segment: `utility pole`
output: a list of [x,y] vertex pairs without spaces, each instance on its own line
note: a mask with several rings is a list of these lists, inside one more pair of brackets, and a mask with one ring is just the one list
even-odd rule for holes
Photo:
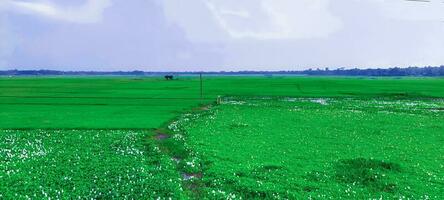
[[202,73],[200,73],[199,77],[200,75],[200,98],[202,102],[203,99],[203,84]]

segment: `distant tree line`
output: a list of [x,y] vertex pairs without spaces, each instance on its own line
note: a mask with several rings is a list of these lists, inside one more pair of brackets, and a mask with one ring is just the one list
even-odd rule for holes
[[439,67],[418,67],[398,68],[398,67],[386,69],[356,69],[358,68],[350,69],[345,69],[341,68],[333,70],[330,70],[327,68],[323,70],[318,69],[314,70],[306,70],[302,73],[309,75],[323,75],[358,76],[444,76],[444,65]]
[[359,68],[350,69],[340,68],[332,70],[328,68],[322,69],[311,69],[300,71],[233,71],[225,72],[227,71],[213,72],[155,72],[133,71],[115,71],[109,72],[87,71],[67,71],[45,70],[10,70],[0,71],[0,76],[39,76],[44,75],[51,76],[53,75],[58,76],[62,75],[81,76],[89,75],[90,76],[161,76],[173,74],[180,75],[195,75],[199,74],[214,75],[264,75],[268,76],[277,75],[302,75],[325,76],[430,76],[428,77],[444,76],[444,66],[438,67],[417,67],[397,68],[399,67],[384,69],[357,69]]
[[88,71],[68,71],[46,70],[6,70],[4,71],[0,71],[0,75],[7,76],[29,76],[50,75],[56,75],[54,76],[61,75],[69,75],[74,76],[79,75],[77,76],[88,75],[92,76],[97,75],[97,76],[104,75],[117,75],[115,76],[129,75],[133,76],[134,75],[138,75],[142,76],[146,74],[146,72],[140,71],[114,71],[110,72]]

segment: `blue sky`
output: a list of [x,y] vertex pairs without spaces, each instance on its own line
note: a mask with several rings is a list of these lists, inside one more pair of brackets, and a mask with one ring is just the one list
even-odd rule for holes
[[168,71],[293,70],[322,67],[336,68],[341,67],[380,67],[440,65],[444,63],[444,3],[438,0],[425,3],[396,0],[217,0],[23,0],[0,0],[0,69],[98,70],[102,71],[121,70]]

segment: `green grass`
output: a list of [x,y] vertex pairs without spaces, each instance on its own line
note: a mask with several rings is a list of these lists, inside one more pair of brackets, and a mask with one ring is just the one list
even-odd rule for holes
[[[90,128],[99,129],[121,129],[156,128],[181,113],[192,108],[201,103],[197,98],[199,93],[196,87],[198,83],[194,80],[188,80],[168,82],[159,79],[111,78],[19,78],[17,79],[0,79],[0,118],[7,119],[0,121],[0,128],[8,128],[12,129],[23,128],[31,129],[35,128],[54,129],[62,129],[69,128],[86,129]],[[205,99],[202,103],[209,102]]]
[[0,132],[0,199],[12,199],[16,198],[23,199],[43,199],[47,198],[58,199],[144,199],[160,197],[182,198],[180,177],[169,158],[160,153],[157,146],[149,140],[147,131],[114,130],[30,130],[26,131],[4,130]]
[[[160,78],[140,77],[21,77],[16,78],[0,78],[0,199],[46,198],[45,194],[53,199],[102,198],[150,199],[171,197],[175,199],[225,197],[273,197],[346,197],[350,198],[387,196],[424,198],[425,193],[432,198],[444,193],[443,189],[443,153],[441,149],[443,128],[442,101],[436,100],[444,97],[444,78],[356,78],[334,77],[204,77],[204,100],[199,99],[199,80],[194,77],[182,77],[174,81],[166,81]],[[245,99],[244,105],[226,104],[216,106],[207,111],[196,109],[202,105],[214,103],[218,96],[233,96],[234,100]],[[334,102],[326,106],[308,101],[281,101],[282,97],[325,98]],[[155,130],[159,129],[172,137],[164,140],[155,140]],[[184,176],[204,174],[202,180],[194,178],[183,182]],[[252,100],[247,97],[273,97],[272,99]],[[373,98],[382,98],[391,104],[381,104]],[[373,178],[382,174],[387,175],[382,178]],[[429,110],[434,105],[437,110]]]
[[203,168],[202,193],[208,198],[224,198],[228,196],[249,198],[309,198],[334,199],[343,198],[358,199],[381,198],[440,199],[444,197],[444,148],[441,147],[444,141],[444,114],[441,110],[444,106],[444,100],[341,99],[331,98],[327,99],[285,98],[284,99],[244,100],[230,100],[214,108],[206,115],[190,120],[180,121],[182,127],[179,134],[185,134],[187,146],[192,149],[200,162],[207,164]]
[[100,129],[107,128],[113,129],[128,128],[154,128],[158,127],[167,121],[196,106],[200,103],[208,103],[214,101],[218,95],[235,96],[276,96],[309,97],[398,97],[404,98],[431,97],[444,97],[444,79],[432,78],[351,78],[283,77],[268,78],[260,77],[206,77],[204,81],[204,93],[206,100],[202,102],[195,98],[199,98],[199,82],[197,78],[183,77],[176,81],[168,81],[158,78],[143,78],[131,77],[109,78],[82,78],[57,77],[53,78],[0,78],[0,119],[0,128],[8,128],[12,129],[23,128],[96,128]]

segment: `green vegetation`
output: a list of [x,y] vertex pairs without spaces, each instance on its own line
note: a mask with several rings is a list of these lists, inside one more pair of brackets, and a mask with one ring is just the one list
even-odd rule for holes
[[[75,199],[80,198],[108,199],[112,198],[141,199],[171,198],[175,199],[230,198],[332,198],[407,197],[424,199],[444,197],[444,153],[442,149],[444,126],[443,116],[444,78],[366,78],[320,77],[204,77],[204,99],[199,99],[199,80],[194,77],[182,77],[178,80],[166,81],[161,78],[139,77],[40,77],[0,78],[0,199],[27,198]],[[225,96],[222,105],[215,105],[217,96]]]
[[56,199],[137,199],[143,199],[159,197],[169,197],[178,198],[182,197],[181,190],[180,178],[169,158],[161,154],[157,147],[148,138],[149,133],[145,131],[99,130],[45,130],[15,131],[2,130],[0,134],[0,198],[5,199],[43,199],[47,198]]
[[199,98],[199,79],[191,77],[182,77],[175,81],[166,81],[162,78],[142,78],[132,77],[110,78],[72,78],[68,77],[42,78],[28,78],[0,78],[0,119],[0,128],[8,128],[12,129],[23,128],[48,128],[52,129],[75,128],[117,129],[124,128],[157,128],[169,120],[203,103],[214,102],[217,96],[274,96],[297,97],[397,97],[406,98],[429,97],[444,97],[444,79],[430,78],[328,78],[304,77],[276,77],[272,78],[258,77],[205,77],[204,86],[204,94],[207,99],[201,102]]
[[181,120],[178,134],[185,134],[186,146],[192,149],[200,163],[207,163],[202,169],[203,176],[202,183],[205,187],[201,188],[205,196],[213,198],[231,197],[256,198],[288,198],[292,199],[309,198],[349,198],[354,199],[383,198],[438,199],[444,197],[444,148],[440,148],[444,141],[444,125],[443,100],[342,99],[328,98],[284,98],[282,99],[229,99],[206,114],[191,120]]

